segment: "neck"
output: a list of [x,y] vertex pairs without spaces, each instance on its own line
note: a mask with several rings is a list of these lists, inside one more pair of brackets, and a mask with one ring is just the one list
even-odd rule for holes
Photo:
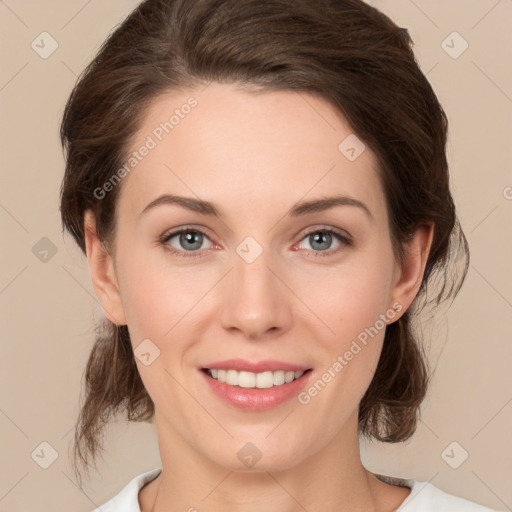
[[[158,478],[141,491],[139,501],[142,512],[162,512],[170,510],[199,510],[207,508],[213,512],[229,512],[242,509],[248,512],[267,511],[292,512],[298,507],[308,510],[367,512],[378,511],[377,503],[382,501],[385,484],[379,481],[365,469],[361,463],[356,418],[352,418],[350,425],[320,450],[296,464],[292,460],[288,468],[274,471],[270,468],[258,471],[233,471],[219,466],[197,452],[157,416],[157,430],[162,460],[162,471]],[[399,501],[394,504],[398,506],[406,494],[402,493]]]

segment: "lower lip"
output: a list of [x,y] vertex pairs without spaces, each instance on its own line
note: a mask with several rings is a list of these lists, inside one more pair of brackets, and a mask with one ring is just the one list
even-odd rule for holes
[[300,378],[288,383],[270,388],[246,388],[225,384],[213,378],[203,371],[199,370],[203,377],[214,393],[228,403],[241,409],[259,411],[267,410],[276,407],[297,395],[305,386],[312,372],[311,370],[303,374]]

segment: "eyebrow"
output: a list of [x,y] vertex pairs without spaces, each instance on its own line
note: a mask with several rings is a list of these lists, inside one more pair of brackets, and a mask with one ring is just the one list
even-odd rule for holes
[[[301,201],[292,206],[285,215],[292,218],[306,215],[310,213],[322,212],[337,206],[351,206],[356,207],[365,212],[369,219],[373,221],[373,217],[368,207],[362,202],[356,199],[345,196],[338,195],[307,201]],[[156,207],[162,205],[177,205],[189,210],[205,215],[220,218],[222,217],[220,210],[211,202],[198,199],[170,194],[162,194],[151,202],[139,213],[139,217]]]

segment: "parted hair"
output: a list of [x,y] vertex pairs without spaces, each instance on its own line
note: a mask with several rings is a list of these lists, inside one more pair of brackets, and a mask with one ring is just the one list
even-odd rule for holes
[[[60,191],[60,207],[63,229],[69,232],[85,255],[84,212],[89,209],[95,214],[98,236],[109,249],[116,229],[116,202],[122,182],[100,199],[94,194],[122,165],[152,101],[168,92],[213,82],[238,84],[256,92],[287,90],[314,94],[330,103],[347,120],[355,134],[375,153],[389,214],[392,246],[400,263],[414,230],[425,223],[434,222],[434,235],[421,286],[411,308],[386,328],[382,352],[372,381],[359,404],[359,434],[385,442],[401,442],[414,434],[431,377],[425,350],[413,322],[426,303],[436,306],[459,293],[469,265],[468,245],[457,218],[450,187],[446,154],[447,118],[433,90],[416,61],[408,32],[362,0],[145,0],[110,34],[78,79],[66,103],[60,130],[65,156],[65,172]],[[81,482],[80,466],[86,469],[102,450],[102,434],[112,416],[122,412],[129,421],[152,421],[155,407],[138,374],[128,328],[103,320],[96,326],[95,340],[84,374],[85,383],[74,438],[74,471]]]

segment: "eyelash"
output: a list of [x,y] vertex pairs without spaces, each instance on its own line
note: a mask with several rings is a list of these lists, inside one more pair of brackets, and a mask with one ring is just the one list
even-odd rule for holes
[[[200,229],[185,226],[164,235],[163,234],[159,241],[164,247],[166,250],[170,251],[173,255],[184,258],[191,258],[202,257],[201,252],[203,251],[180,251],[168,245],[168,241],[177,235],[184,233],[198,233],[210,239],[207,233]],[[309,231],[304,234],[301,241],[312,234],[317,233],[326,233],[332,235],[345,246],[352,246],[353,242],[351,238],[331,228],[317,228]],[[339,248],[322,251],[316,251],[308,250],[312,252],[314,257],[328,257],[340,251],[342,249]]]

